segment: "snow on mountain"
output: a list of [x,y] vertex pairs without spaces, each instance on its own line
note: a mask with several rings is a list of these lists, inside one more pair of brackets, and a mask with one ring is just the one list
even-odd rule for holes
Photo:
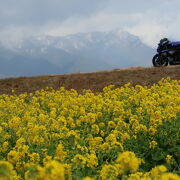
[[[7,61],[6,56],[1,54],[0,59],[0,66],[2,62],[6,62],[7,66],[2,69],[8,68],[8,61],[10,67],[12,62],[18,64],[13,67],[18,67],[18,71],[12,67],[11,74],[14,75],[35,75],[53,73],[89,72],[107,69],[122,68],[132,66],[147,66],[151,64],[151,59],[154,53],[154,50],[141,42],[139,38],[124,31],[120,30],[115,30],[117,31],[103,32],[79,33],[62,37],[44,36],[36,36],[26,39],[17,47],[13,50],[6,49],[11,56],[9,56]],[[28,67],[24,64],[31,64],[32,68],[28,70]],[[36,72],[32,71],[35,66]],[[25,71],[20,69],[23,69],[21,67],[25,68]],[[9,73],[4,73],[7,74],[9,77]],[[39,67],[39,73],[37,72]]]

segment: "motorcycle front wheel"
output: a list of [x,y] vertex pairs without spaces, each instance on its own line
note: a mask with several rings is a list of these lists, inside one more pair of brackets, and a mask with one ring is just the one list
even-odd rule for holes
[[166,58],[161,59],[159,55],[157,54],[153,57],[152,62],[154,67],[156,67],[167,66],[168,64],[168,59]]

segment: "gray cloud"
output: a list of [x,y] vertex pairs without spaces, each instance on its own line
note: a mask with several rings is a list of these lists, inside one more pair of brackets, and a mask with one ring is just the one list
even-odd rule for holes
[[112,30],[118,28],[124,29],[135,35],[137,35],[147,44],[154,46],[161,37],[166,36],[175,39],[180,38],[179,30],[180,28],[180,0],[147,0],[149,1],[141,0],[90,0],[16,0],[0,0],[0,40],[7,45],[18,44],[22,38],[34,35],[46,34],[53,35],[65,35],[79,32],[100,31]]
[[66,19],[73,16],[86,16],[99,10],[103,8],[103,7],[106,3],[107,0],[93,0],[89,1],[85,0],[35,0],[16,0],[18,1],[12,0],[1,0],[0,5],[0,22],[1,26],[4,25],[10,25],[8,24],[15,25],[33,25],[40,26],[45,24],[46,23],[53,21],[61,22]]

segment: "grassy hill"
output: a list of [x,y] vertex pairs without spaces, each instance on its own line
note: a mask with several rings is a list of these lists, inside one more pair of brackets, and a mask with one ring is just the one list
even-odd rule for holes
[[28,77],[8,78],[0,80],[0,94],[11,94],[14,89],[18,94],[25,92],[29,93],[38,90],[42,89],[46,87],[51,87],[57,90],[60,86],[64,86],[67,89],[76,89],[80,94],[83,89],[90,89],[94,92],[101,91],[103,87],[108,85],[113,84],[117,87],[119,87],[129,82],[133,85],[139,84],[140,85],[150,86],[158,81],[162,78],[170,77],[171,79],[175,79],[180,80],[180,66],[169,66],[167,67],[162,67],[158,68],[150,67],[136,67],[125,69],[116,69],[109,71],[101,71],[89,73],[74,73],[70,74],[52,75],[47,75],[32,77]]

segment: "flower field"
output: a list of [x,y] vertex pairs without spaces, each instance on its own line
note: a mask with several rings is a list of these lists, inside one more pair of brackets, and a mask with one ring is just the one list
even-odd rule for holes
[[114,180],[118,179],[129,180],[180,180],[180,166],[180,80],[163,79],[159,82],[150,87],[137,85],[134,87],[128,84],[120,88],[116,88],[112,85],[104,88],[102,92],[97,93],[93,93],[89,90],[84,90],[82,94],[78,94],[75,90],[66,90],[62,87],[56,91],[47,87],[46,89],[30,94],[25,93],[20,95],[0,95],[0,179],[5,180],[16,180],[20,179],[33,180],[97,180]]

